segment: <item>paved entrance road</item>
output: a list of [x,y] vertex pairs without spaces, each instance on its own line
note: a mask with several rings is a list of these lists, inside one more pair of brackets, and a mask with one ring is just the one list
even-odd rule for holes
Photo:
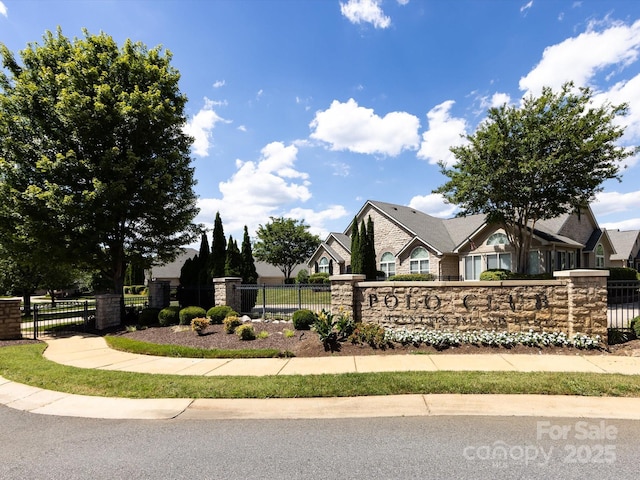
[[226,420],[220,421],[192,420],[142,421],[102,420],[35,415],[0,406],[0,479],[147,479],[353,479],[454,478],[459,479],[564,478],[601,478],[636,479],[640,421],[577,419],[552,419],[521,417],[440,417],[328,420]]

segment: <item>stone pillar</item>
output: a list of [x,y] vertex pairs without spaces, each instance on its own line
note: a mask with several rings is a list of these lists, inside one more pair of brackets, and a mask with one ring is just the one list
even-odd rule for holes
[[236,287],[242,284],[242,278],[238,277],[222,277],[213,279],[214,287],[214,302],[215,306],[227,305],[237,312],[241,312],[241,291]]
[[170,281],[163,281],[157,280],[149,282],[149,308],[157,308],[161,309],[170,306]]
[[122,296],[117,294],[104,294],[102,295],[96,295],[96,330],[103,330],[110,327],[121,325],[121,304]]
[[365,280],[366,276],[362,274],[344,274],[340,275],[332,276],[329,279],[331,283],[331,312],[336,314],[341,308],[350,313],[354,321],[361,321],[360,313],[356,307],[357,304],[355,296],[355,285]]
[[20,300],[0,300],[0,340],[9,340],[22,338],[21,331],[21,323]]
[[607,336],[607,278],[609,274],[609,270],[571,270],[554,272],[554,276],[567,282],[568,296],[568,335],[570,336],[576,333],[586,334],[592,336],[599,335],[606,340]]

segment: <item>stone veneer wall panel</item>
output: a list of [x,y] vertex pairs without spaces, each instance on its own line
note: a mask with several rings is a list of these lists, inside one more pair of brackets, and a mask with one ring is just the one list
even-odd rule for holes
[[21,323],[20,300],[0,300],[0,340],[10,340],[22,338],[21,331]]

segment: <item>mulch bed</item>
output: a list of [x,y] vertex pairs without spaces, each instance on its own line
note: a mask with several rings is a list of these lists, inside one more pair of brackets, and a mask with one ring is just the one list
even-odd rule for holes
[[[159,344],[172,344],[198,348],[235,349],[276,349],[284,352],[288,351],[299,357],[315,357],[343,355],[386,355],[416,353],[431,354],[445,353],[451,354],[545,354],[582,355],[604,355],[640,356],[640,340],[634,340],[623,344],[607,346],[602,349],[586,350],[563,347],[553,347],[539,348],[519,345],[512,348],[466,345],[439,350],[431,346],[421,346],[394,344],[385,349],[375,349],[367,345],[354,345],[347,341],[341,342],[332,350],[326,351],[314,331],[295,331],[291,322],[252,322],[256,333],[264,331],[270,335],[266,338],[249,341],[242,341],[234,334],[226,334],[222,325],[212,325],[206,330],[204,335],[198,335],[187,327],[150,327],[130,332],[123,330],[117,330],[110,333],[142,341]],[[37,343],[38,341],[24,339],[0,341],[0,347]],[[296,332],[293,337],[287,338],[284,333],[286,329]]]
[[269,322],[253,322],[256,333],[263,331],[269,332],[268,338],[242,342],[235,334],[226,334],[222,325],[213,325],[206,330],[204,335],[200,336],[188,329],[172,327],[151,327],[131,332],[120,332],[116,334],[151,343],[180,345],[201,348],[238,349],[257,348],[255,349],[271,348],[290,352],[299,357],[314,357],[342,355],[386,355],[416,353],[431,354],[443,353],[450,354],[542,354],[590,355],[611,354],[633,356],[640,356],[640,340],[633,341],[597,350],[587,350],[563,347],[551,347],[541,348],[518,345],[513,348],[466,345],[439,350],[431,346],[421,346],[394,344],[385,349],[375,349],[367,345],[354,345],[347,341],[339,343],[333,351],[325,349],[314,331],[295,331],[295,337],[285,338],[284,329],[294,330],[290,322],[275,323]]

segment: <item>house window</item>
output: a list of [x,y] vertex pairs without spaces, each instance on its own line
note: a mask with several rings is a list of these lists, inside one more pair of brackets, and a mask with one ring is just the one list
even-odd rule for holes
[[577,267],[576,260],[576,252],[574,251],[570,251],[572,252],[568,252],[568,268],[570,269],[574,269]]
[[540,252],[536,250],[537,251],[529,251],[529,261],[527,273],[530,274],[536,274],[541,273],[540,264]]
[[330,273],[329,262],[329,261],[326,257],[322,257],[319,262],[318,265],[318,272],[323,273]]
[[472,255],[464,257],[464,262],[465,280],[478,280],[482,269],[482,257],[479,255]]
[[395,258],[393,254],[389,252],[385,252],[381,257],[380,270],[385,273],[385,279],[395,274]]
[[423,247],[416,247],[412,252],[410,256],[410,274],[424,274],[429,273],[429,252]]
[[595,267],[598,268],[604,268],[605,266],[605,260],[604,249],[601,243],[596,246],[595,255],[595,260],[596,262]]
[[501,245],[507,245],[509,244],[508,237],[503,233],[493,233],[488,239],[486,243],[486,245],[490,246]]
[[556,270],[565,270],[568,268],[567,265],[567,253],[563,251],[560,251],[556,252]]
[[511,270],[511,253],[501,253],[499,254],[487,254],[487,269],[498,269]]

